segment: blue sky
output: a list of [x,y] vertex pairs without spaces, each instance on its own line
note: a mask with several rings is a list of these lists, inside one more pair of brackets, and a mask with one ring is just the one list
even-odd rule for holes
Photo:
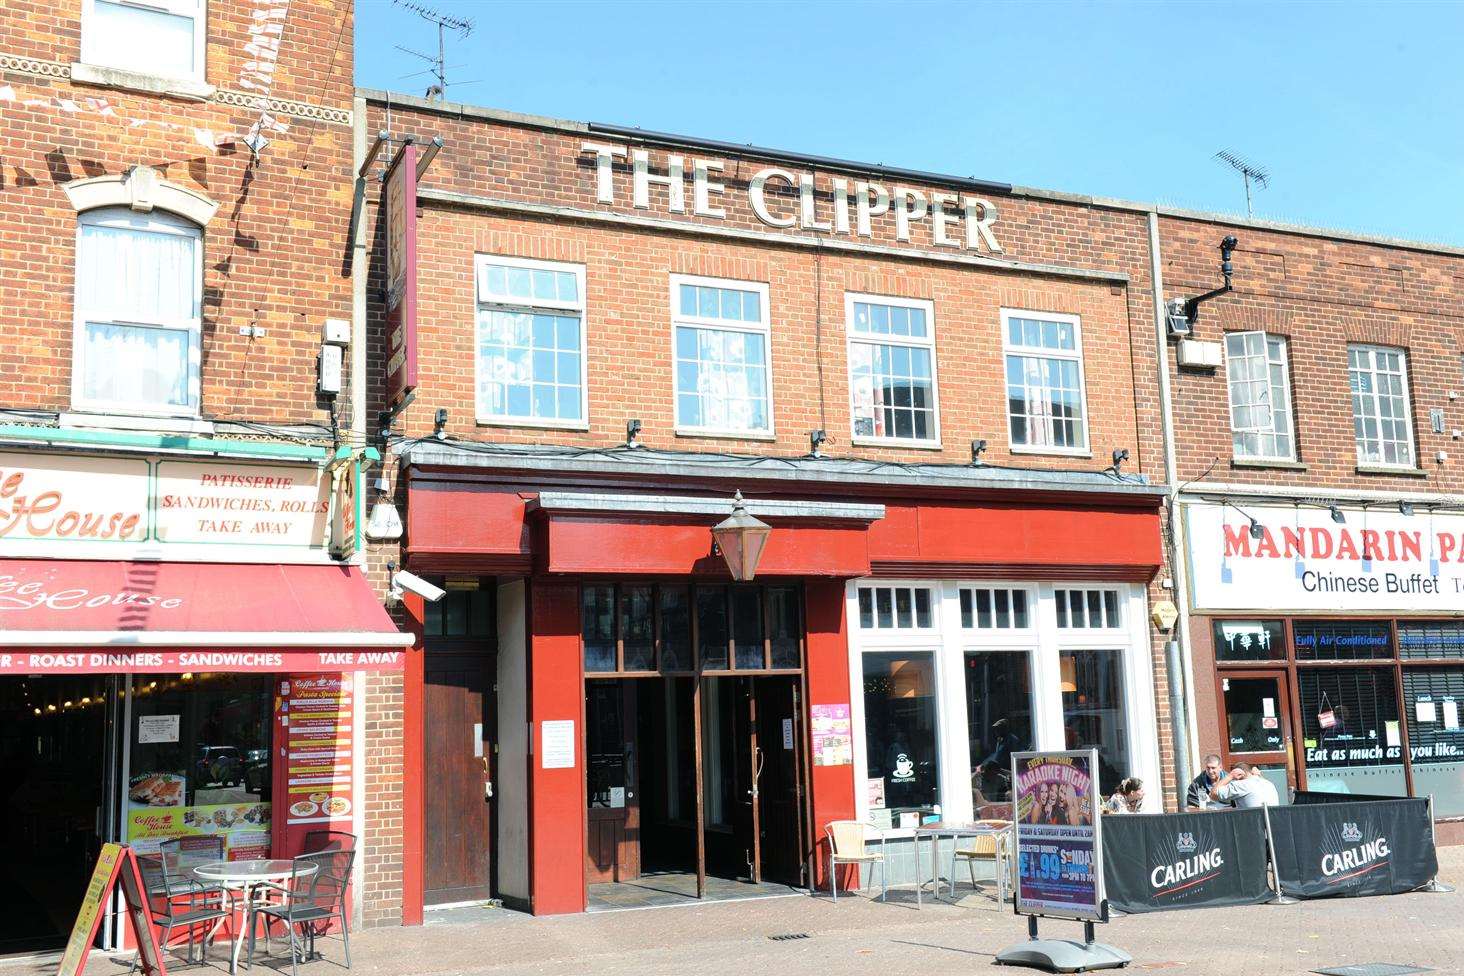
[[[1243,214],[1241,179],[1211,157],[1225,147],[1266,166],[1272,184],[1254,196],[1257,217],[1464,245],[1464,79],[1458,45],[1464,34],[1464,3],[1104,3],[600,2],[428,0],[430,6],[477,22],[470,37],[449,39],[449,81],[475,82],[448,91],[453,100],[577,120],[597,121],[1054,189]],[[357,84],[422,95],[428,81],[421,62],[393,48],[436,49],[436,30],[391,0],[359,0],[357,35]]]

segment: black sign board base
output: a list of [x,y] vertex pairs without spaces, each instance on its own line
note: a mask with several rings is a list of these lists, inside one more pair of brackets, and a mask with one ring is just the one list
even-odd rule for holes
[[1004,950],[997,955],[995,960],[998,965],[1030,967],[1056,973],[1078,973],[1096,970],[1127,967],[1133,961],[1128,954],[1112,946],[1099,942],[1088,943],[1072,940],[1038,939],[1021,943]]

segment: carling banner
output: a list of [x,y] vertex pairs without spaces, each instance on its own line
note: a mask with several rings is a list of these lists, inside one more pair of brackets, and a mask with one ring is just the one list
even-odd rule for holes
[[1106,816],[1103,820],[1104,880],[1110,906],[1128,914],[1177,909],[1264,903],[1271,895],[1266,870],[1265,816],[1261,809],[1182,814]]
[[1321,791],[1295,790],[1292,795],[1292,805],[1349,803],[1354,802],[1389,801],[1399,798],[1389,796]]
[[1108,921],[1102,881],[1101,822],[1099,818],[1096,749],[1048,753],[1018,752],[1012,755],[1016,802],[1016,887],[1014,905],[1017,914]]
[[1435,877],[1438,865],[1426,798],[1346,803],[1327,803],[1269,808],[1278,877],[1283,894],[1300,898],[1393,894],[1415,890]]

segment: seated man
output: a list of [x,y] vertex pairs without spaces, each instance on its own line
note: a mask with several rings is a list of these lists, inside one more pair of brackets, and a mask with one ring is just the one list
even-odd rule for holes
[[1210,792],[1223,780],[1224,772],[1221,758],[1215,754],[1206,756],[1202,770],[1188,786],[1185,805],[1187,810],[1199,810],[1231,805],[1211,799]]
[[1280,799],[1275,787],[1252,763],[1238,763],[1209,793],[1213,800],[1233,804],[1238,808],[1252,808],[1280,804]]

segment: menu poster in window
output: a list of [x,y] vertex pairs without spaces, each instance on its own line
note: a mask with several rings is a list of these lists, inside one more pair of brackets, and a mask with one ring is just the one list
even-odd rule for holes
[[127,839],[134,849],[141,854],[157,853],[162,842],[179,838],[185,851],[191,846],[203,847],[212,843],[209,838],[223,838],[226,858],[230,860],[264,859],[270,857],[271,805],[265,801],[150,809],[133,807],[128,813]]
[[1016,796],[1015,823],[1017,875],[1015,910],[1020,914],[1107,921],[1107,908],[1102,885],[1101,843],[1096,749],[1045,753],[1023,752],[1013,753],[1013,778]]
[[332,821],[350,821],[352,812],[353,748],[353,677],[348,674],[296,674],[280,681],[277,699],[278,721],[283,740],[284,792],[285,824],[329,825]]
[[849,704],[810,705],[811,731],[813,754],[813,764],[817,766],[836,766],[852,764],[852,737]]

